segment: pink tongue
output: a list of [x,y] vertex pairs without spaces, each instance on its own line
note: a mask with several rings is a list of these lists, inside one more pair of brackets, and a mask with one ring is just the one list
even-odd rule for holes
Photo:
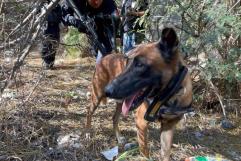
[[137,94],[135,94],[125,99],[122,106],[122,114],[125,116],[127,116],[131,106]]

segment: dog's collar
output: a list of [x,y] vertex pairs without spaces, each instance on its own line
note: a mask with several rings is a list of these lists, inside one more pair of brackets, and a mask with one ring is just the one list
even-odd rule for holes
[[[181,66],[178,72],[169,82],[166,87],[154,96],[153,100],[150,104],[144,117],[147,121],[151,121],[152,122],[158,119],[162,116],[161,114],[165,114],[167,111],[160,108],[167,103],[169,99],[173,96],[182,88],[181,84],[183,81],[188,71],[188,70],[185,66]],[[178,111],[173,109],[168,111],[171,112],[169,111],[173,112],[173,110],[177,112]],[[186,107],[185,107],[181,109],[186,109]],[[188,108],[189,110],[189,105]],[[163,112],[164,110],[164,113]]]

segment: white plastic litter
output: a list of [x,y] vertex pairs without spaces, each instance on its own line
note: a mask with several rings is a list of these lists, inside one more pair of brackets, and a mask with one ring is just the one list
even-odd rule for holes
[[101,152],[101,155],[102,153],[104,157],[108,160],[112,161],[118,154],[118,146],[115,146],[114,148]]

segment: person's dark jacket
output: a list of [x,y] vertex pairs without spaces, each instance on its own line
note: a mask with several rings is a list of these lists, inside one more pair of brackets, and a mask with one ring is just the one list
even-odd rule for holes
[[[139,26],[137,22],[137,24],[135,24],[138,17],[136,16],[132,16],[128,15],[128,12],[135,11],[135,12],[144,11],[147,9],[148,5],[148,4],[147,0],[124,0],[121,12],[121,14],[125,17],[123,23],[124,32],[135,31],[135,30],[143,28],[143,26]],[[137,3],[135,7],[133,9],[132,4],[134,2],[136,2]]]
[[[87,2],[87,0],[73,0],[77,8],[77,9],[82,15],[83,16],[87,15],[91,17],[95,15],[101,14],[106,15],[110,15],[116,11],[117,9],[116,5],[114,1],[115,0],[103,0],[103,2],[100,7],[96,9],[91,7]],[[81,22],[74,16],[74,10],[71,8],[69,3],[68,0],[65,0],[62,6],[62,16],[64,24],[69,26],[73,26],[77,28],[78,28]]]

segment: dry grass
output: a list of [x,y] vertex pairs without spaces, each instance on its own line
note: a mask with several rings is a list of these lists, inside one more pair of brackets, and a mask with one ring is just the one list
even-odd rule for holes
[[[21,70],[17,85],[14,83],[7,91],[11,96],[2,99],[0,117],[0,160],[23,160],[27,161],[38,160],[72,161],[77,160],[81,161],[98,160],[105,160],[99,152],[116,146],[117,142],[112,132],[112,117],[114,108],[114,104],[108,104],[107,107],[100,107],[96,112],[93,121],[93,127],[91,131],[91,139],[86,139],[84,124],[85,124],[86,106],[90,106],[86,96],[94,68],[94,60],[89,58],[70,60],[64,60],[58,59],[56,69],[51,71],[42,71],[40,58],[37,53],[33,53]],[[178,126],[174,139],[174,145],[172,155],[172,160],[182,160],[187,157],[197,155],[221,155],[230,160],[241,160],[241,138],[240,140],[241,131],[240,126],[241,122],[241,118],[232,118],[237,128],[228,131],[221,128],[219,123],[221,119],[220,115],[215,113],[209,114],[199,112],[195,117],[188,117],[183,126]],[[159,138],[159,124],[151,124],[149,136],[150,140],[151,154],[153,160],[158,160],[160,147]],[[136,136],[134,120],[132,114],[126,118],[122,118],[120,126],[122,132],[131,142],[136,140]],[[60,148],[57,141],[59,136],[70,134],[80,136],[77,140],[78,148],[68,146]],[[131,161],[142,159],[137,150],[128,154],[124,158]],[[41,79],[35,89],[33,88],[40,78]],[[32,95],[28,98],[29,93],[34,89]]]

